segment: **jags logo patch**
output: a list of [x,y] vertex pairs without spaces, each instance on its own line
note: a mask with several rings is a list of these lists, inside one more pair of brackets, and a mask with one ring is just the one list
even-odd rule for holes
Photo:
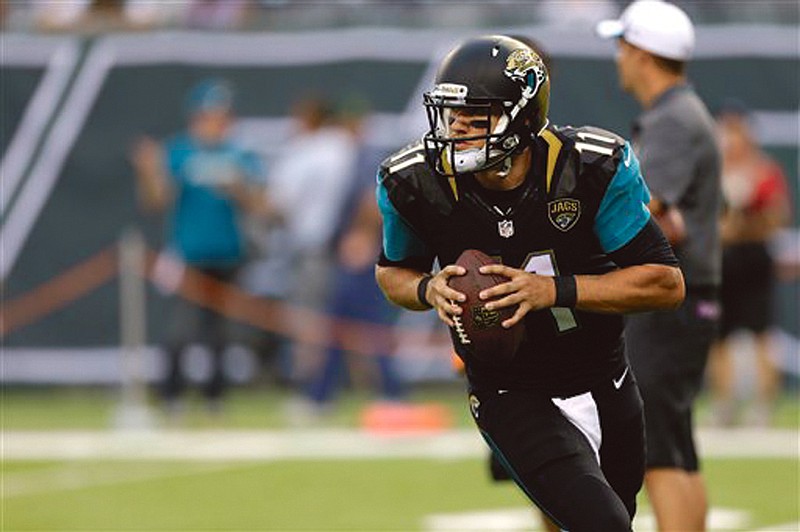
[[563,198],[548,202],[548,218],[553,225],[562,232],[566,232],[573,228],[579,220],[581,212],[581,205],[580,201],[570,198]]

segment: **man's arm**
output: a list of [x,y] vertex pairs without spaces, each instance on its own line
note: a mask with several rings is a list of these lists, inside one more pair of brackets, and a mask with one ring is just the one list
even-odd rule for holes
[[417,288],[419,284],[425,276],[422,272],[407,268],[390,266],[386,266],[376,265],[376,281],[388,300],[397,305],[407,309],[421,311],[430,309],[430,305],[420,301],[417,295]]
[[[644,264],[627,267],[600,275],[574,275],[576,290],[574,308],[585,311],[604,313],[626,313],[675,308],[684,300],[685,288],[682,273],[678,267],[660,264]],[[479,295],[483,299],[490,299],[499,296],[505,296],[498,300],[487,303],[486,308],[490,310],[519,304],[514,316],[503,322],[503,327],[510,327],[519,321],[529,312],[556,306],[557,292],[556,278],[530,273],[503,265],[488,265],[481,268],[481,273],[502,275],[510,278],[509,282],[485,290]]]
[[598,276],[582,275],[577,280],[579,297],[575,308],[596,312],[623,313],[675,308],[682,302],[685,296],[685,288],[683,276],[676,258],[666,236],[657,221],[651,217],[634,237],[622,247],[609,253],[610,257],[621,269]]
[[454,325],[448,314],[458,314],[462,311],[458,305],[452,304],[448,300],[463,300],[464,295],[447,287],[447,280],[451,275],[464,274],[463,268],[452,265],[446,267],[435,275],[430,273],[435,257],[424,241],[418,236],[390,201],[387,190],[383,184],[385,177],[382,171],[378,175],[378,186],[376,192],[377,203],[383,220],[383,249],[376,268],[376,281],[388,300],[406,309],[421,311],[435,308],[440,318],[449,325]]
[[[429,275],[414,269],[397,266],[376,265],[376,279],[378,284],[387,298],[394,303],[407,309],[421,311],[435,308],[440,318],[449,325],[454,326],[450,315],[460,315],[462,311],[460,306],[450,301],[463,301],[466,296],[448,287],[447,280],[454,275],[462,275],[467,272],[461,266],[449,265],[431,277],[423,293],[417,292],[421,282]],[[420,296],[424,297],[424,301],[420,300]]]
[[145,211],[156,212],[163,212],[172,200],[172,192],[164,163],[164,156],[162,147],[158,142],[148,137],[142,137],[133,146],[130,157],[131,163],[135,171],[138,184],[138,192],[140,204]]
[[644,264],[625,268],[597,276],[585,275],[576,276],[577,294],[576,309],[604,313],[626,313],[678,308],[685,296],[685,287],[682,273],[678,267],[659,264]]

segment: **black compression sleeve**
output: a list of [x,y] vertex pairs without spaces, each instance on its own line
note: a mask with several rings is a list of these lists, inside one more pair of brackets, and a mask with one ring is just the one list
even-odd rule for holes
[[609,254],[610,258],[618,265],[623,267],[641,264],[662,264],[672,266],[679,266],[679,263],[670,245],[656,222],[651,218],[634,238],[621,248]]

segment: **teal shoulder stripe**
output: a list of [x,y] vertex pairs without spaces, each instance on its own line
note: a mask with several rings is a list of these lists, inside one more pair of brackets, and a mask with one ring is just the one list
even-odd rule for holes
[[377,201],[383,220],[383,250],[388,260],[399,261],[412,257],[429,255],[429,251],[424,242],[418,237],[404,220],[389,199],[385,186],[381,183],[381,178],[379,174],[376,193]]
[[610,252],[616,251],[633,239],[649,220],[650,214],[646,204],[650,202],[650,194],[641,172],[639,162],[628,142],[623,148],[623,155],[619,163],[615,174],[609,183],[597,213],[594,226],[597,235],[604,250]]

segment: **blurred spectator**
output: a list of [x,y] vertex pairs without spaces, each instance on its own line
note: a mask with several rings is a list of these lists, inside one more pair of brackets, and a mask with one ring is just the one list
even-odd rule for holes
[[754,336],[756,374],[755,400],[749,413],[749,422],[762,426],[769,424],[773,404],[779,391],[780,375],[772,356],[769,330],[773,323],[772,317],[775,270],[769,247],[771,240],[788,221],[790,208],[785,177],[781,167],[758,147],[751,128],[751,117],[742,102],[728,100],[719,111],[717,121],[723,153],[722,185],[727,207],[721,226],[723,245],[722,317],[720,339],[711,356],[708,375],[712,400],[713,422],[726,426],[736,423],[736,368],[729,339],[732,333],[746,330]]
[[253,10],[253,3],[240,0],[217,1],[213,0],[188,0],[177,2],[159,2],[151,0],[66,0],[62,2],[31,2],[29,6],[14,6],[16,26],[25,26],[24,20],[30,17],[30,25],[37,30],[51,32],[70,31],[88,33],[140,30],[171,26],[185,27],[195,29],[211,29],[230,30],[241,29],[247,20],[249,11]]
[[[365,103],[351,99],[342,113],[341,122],[356,143],[357,152],[347,195],[343,205],[335,238],[335,257],[328,310],[333,317],[359,321],[383,326],[392,324],[397,313],[395,308],[388,304],[377,285],[374,275],[374,265],[381,248],[381,219],[375,198],[375,174],[385,153],[369,145],[364,137]],[[397,376],[391,355],[392,346],[388,335],[366,329],[360,330],[341,328],[332,333],[347,346],[357,345],[370,354],[364,360],[339,347],[331,347],[325,353],[322,363],[317,366],[308,388],[308,394],[317,410],[323,410],[333,402],[335,392],[348,372],[348,368],[374,367],[378,375],[368,375],[368,380],[378,380],[381,399],[398,400],[402,395],[402,386]],[[350,379],[356,378],[355,371],[350,371]]]
[[170,26],[180,22],[182,15],[188,7],[191,2],[155,2],[151,0],[126,0],[125,13],[130,24],[139,29],[146,29],[164,27]]
[[[271,30],[336,28],[348,26],[455,27],[494,27],[542,24],[556,26],[585,27],[630,3],[626,0],[542,0],[527,3],[503,1],[469,2],[437,2],[412,0],[396,2],[370,2],[270,0],[124,0],[126,15],[136,28],[172,26],[216,30],[258,29]],[[800,16],[798,3],[785,0],[750,0],[746,1],[718,0],[686,0],[678,3],[699,23],[727,23],[796,25]],[[93,0],[2,0],[9,12],[8,26],[16,30],[46,29],[50,31],[73,31],[72,24],[59,19],[75,17],[74,13],[84,11]],[[43,25],[34,20],[48,20]]]
[[86,33],[93,33],[111,31],[142,29],[147,27],[141,18],[130,17],[132,6],[139,10],[141,2],[127,0],[72,0],[61,2],[38,2],[33,4],[34,14],[34,26],[41,31],[74,31]]
[[162,395],[172,411],[181,407],[177,401],[185,387],[181,366],[181,354],[191,342],[206,343],[212,352],[212,369],[203,391],[210,408],[218,409],[225,386],[223,351],[228,341],[228,325],[222,314],[229,304],[225,284],[234,281],[238,270],[245,260],[246,248],[241,225],[242,215],[263,208],[262,195],[252,193],[261,174],[261,164],[255,154],[242,149],[229,136],[233,115],[233,94],[231,86],[223,80],[205,80],[193,87],[187,97],[188,128],[163,143],[145,137],[133,148],[132,161],[138,178],[141,203],[146,210],[168,211],[168,242],[166,254],[157,262],[156,271],[165,287],[173,289],[185,288],[190,282],[201,295],[202,306],[190,304],[176,296],[166,346],[168,361]]
[[356,145],[351,135],[332,120],[333,116],[330,104],[323,97],[309,96],[297,101],[291,110],[296,129],[295,135],[283,147],[267,180],[270,194],[281,213],[286,233],[285,263],[287,270],[281,276],[287,287],[287,298],[296,308],[318,312],[293,321],[291,363],[291,379],[296,383],[307,383],[321,357],[322,342],[327,346],[326,326],[323,319],[313,321],[325,311],[331,285],[331,270],[334,262],[333,245],[343,206],[350,190],[356,156]]
[[9,21],[11,17],[11,9],[9,5],[8,0],[0,0],[0,29],[6,30],[9,25]]
[[188,28],[195,29],[222,30],[234,30],[241,29],[245,26],[248,19],[248,14],[254,9],[254,2],[246,0],[194,0],[185,4],[185,12],[183,16],[183,25]]
[[645,486],[659,530],[706,531],[708,498],[695,437],[694,407],[701,389],[710,349],[716,337],[720,309],[718,293],[720,284],[722,247],[718,228],[722,207],[720,186],[721,156],[711,114],[688,80],[687,67],[695,48],[695,28],[687,14],[673,3],[653,0],[636,0],[623,11],[619,19],[602,21],[596,28],[601,37],[617,39],[616,65],[620,87],[636,99],[642,110],[634,125],[633,145],[651,196],[648,206],[653,217],[674,249],[685,278],[685,301],[674,310],[629,314],[626,319],[625,340],[627,354],[644,402],[646,440],[647,444]]

